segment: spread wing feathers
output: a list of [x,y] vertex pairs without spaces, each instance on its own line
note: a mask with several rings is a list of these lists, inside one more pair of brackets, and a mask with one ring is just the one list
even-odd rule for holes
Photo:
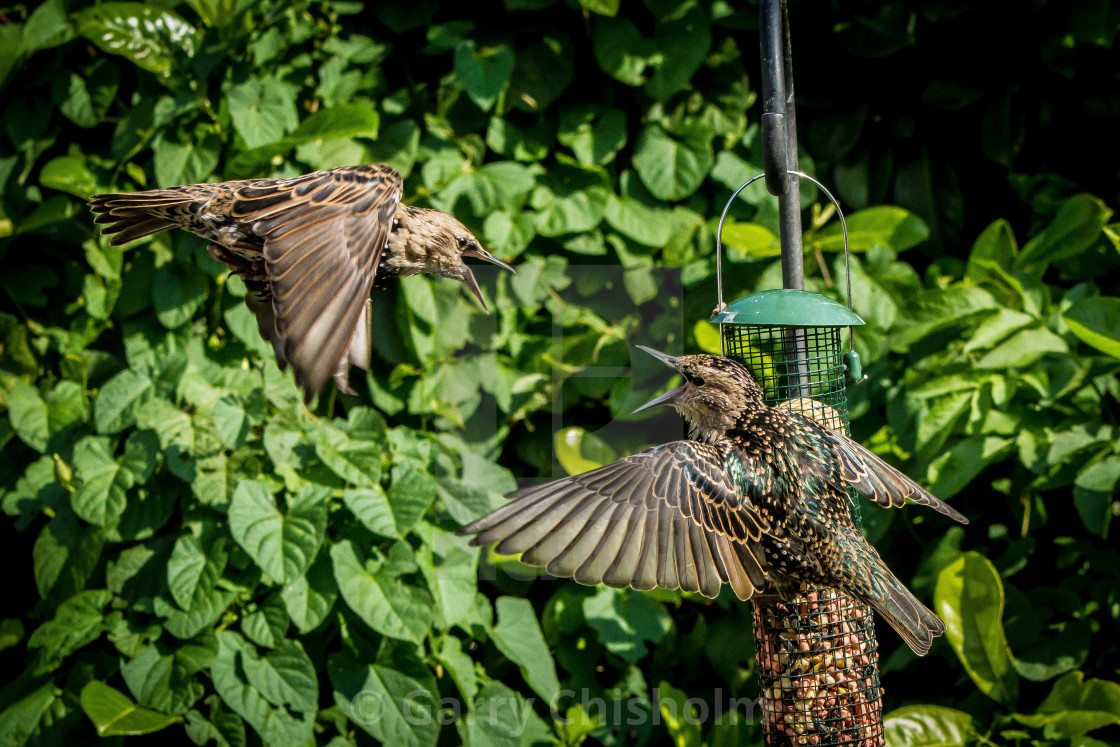
[[114,193],[94,195],[89,200],[90,209],[96,214],[95,223],[102,226],[102,234],[111,236],[110,245],[117,246],[179,225],[172,218],[177,210],[182,210],[197,199],[197,195],[185,192],[181,189],[157,189],[135,193]]
[[254,234],[262,236],[276,329],[283,351],[283,358],[294,370],[296,381],[311,398],[333,375],[346,392],[345,378],[350,363],[368,368],[369,342],[368,301],[380,257],[391,229],[403,185],[399,173],[387,166],[369,165],[321,171],[295,178],[249,184],[235,191],[233,217],[250,224]]
[[913,480],[890,465],[861,445],[838,432],[827,430],[833,453],[840,463],[842,479],[883,507],[901,507],[908,501],[927,506],[963,524],[969,523],[967,518],[920,486]]
[[723,455],[715,446],[689,441],[678,441],[651,448],[595,470],[511,493],[512,502],[459,530],[459,534],[477,534],[472,545],[496,543],[499,554],[520,554],[523,563],[545,567],[549,573],[590,585],[602,583],[615,587],[684,589],[715,598],[722,583],[729,583],[738,597],[745,600],[765,584],[759,540],[768,527],[751,505],[742,500],[723,468]]

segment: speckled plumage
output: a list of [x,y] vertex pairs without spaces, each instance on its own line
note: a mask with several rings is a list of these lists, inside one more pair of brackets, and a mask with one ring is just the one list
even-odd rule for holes
[[256,315],[261,336],[272,344],[280,367],[290,366],[309,400],[332,376],[341,390],[350,393],[347,374],[351,365],[368,368],[372,339],[369,295],[376,279],[422,274],[456,279],[466,284],[486,308],[481,292],[463,257],[475,257],[512,270],[480,247],[474,236],[456,219],[438,211],[400,204],[402,180],[392,167],[377,164],[332,169],[284,179],[260,179],[189,185],[124,194],[94,195],[89,205],[114,246],[173,228],[181,228],[211,241],[208,251],[214,259],[228,264],[247,284],[246,304]]
[[871,605],[897,630],[916,653],[926,654],[934,637],[944,632],[944,623],[913,596],[890,571],[853,522],[847,490],[850,485],[885,507],[919,502],[966,524],[964,517],[854,441],[798,413],[766,405],[758,385],[741,364],[726,358],[702,354],[677,358],[649,350],[684,376],[685,383],[646,405],[666,404],[675,407],[688,421],[691,438],[654,447],[595,470],[511,493],[512,502],[460,530],[478,544],[496,543],[500,554],[521,554],[523,562],[584,583],[641,589],[678,588],[714,597],[724,582],[745,600],[771,580],[784,598],[793,597],[800,581],[839,588]]

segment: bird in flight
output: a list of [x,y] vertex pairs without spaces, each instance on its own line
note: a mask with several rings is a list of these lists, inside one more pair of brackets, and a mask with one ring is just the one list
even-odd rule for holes
[[798,413],[765,404],[762,390],[745,367],[731,359],[709,355],[671,356],[645,347],[641,348],[683,375],[685,382],[638,409],[669,404],[688,422],[690,438],[656,446],[596,469],[511,493],[511,502],[458,531],[474,535],[472,545],[496,543],[500,554],[520,554],[522,562],[580,582],[638,589],[677,588],[715,598],[724,582],[744,601],[771,581],[784,601],[792,601],[802,581],[839,588],[874,608],[920,656],[928,652],[933,639],[944,632],[946,624],[896,579],[853,521],[847,489],[850,485],[883,507],[899,507],[909,502],[925,505],[964,524],[966,518],[853,440]]
[[469,230],[453,217],[438,211],[401,204],[402,178],[392,167],[377,164],[336,168],[289,178],[244,180],[188,185],[123,194],[99,194],[90,198],[90,206],[113,246],[179,227],[210,241],[209,256],[230,266],[246,282],[246,304],[255,315],[262,338],[272,344],[280,368],[290,367],[308,402],[332,377],[342,392],[353,393],[347,381],[350,365],[369,368],[372,332],[370,294],[375,280],[419,274],[450,278],[463,282],[487,309],[480,287],[464,258],[478,258],[513,272],[513,268],[484,250]]

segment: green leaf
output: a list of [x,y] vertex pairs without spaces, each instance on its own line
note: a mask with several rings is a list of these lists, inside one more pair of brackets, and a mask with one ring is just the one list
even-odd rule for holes
[[978,314],[989,312],[999,306],[990,293],[978,287],[962,284],[955,284],[944,288],[935,288],[924,290],[911,299],[904,311],[904,317],[892,332],[891,339],[893,348],[901,349],[935,332],[965,321]]
[[[303,120],[290,134],[235,156],[230,162],[230,168],[233,172],[250,174],[266,168],[271,160],[305,144],[361,137],[377,138],[380,119],[378,113],[372,106],[362,103],[343,104],[319,111]],[[274,113],[281,125],[290,125],[289,111]],[[242,122],[258,137],[268,137],[252,129],[259,124],[250,118]],[[261,116],[266,115],[262,104]],[[275,131],[266,127],[268,132]]]
[[1013,334],[1006,340],[983,355],[974,365],[978,369],[1015,370],[1029,365],[1050,353],[1069,353],[1069,347],[1064,339],[1044,327],[1039,327],[1021,330]]
[[193,265],[181,266],[173,262],[169,262],[155,269],[152,286],[152,300],[159,322],[169,329],[175,329],[187,323],[202,306],[210,289],[210,284],[203,272]]
[[654,42],[661,59],[654,73],[646,84],[645,89],[650,96],[659,101],[666,101],[679,91],[688,87],[691,79],[706,59],[711,48],[712,40],[707,14],[698,7],[692,7],[682,15],[658,24]]
[[370,531],[383,537],[394,538],[400,537],[401,533],[398,529],[389,499],[379,484],[369,488],[362,488],[350,489],[343,492],[343,501],[350,510],[362,523]]
[[288,626],[291,621],[281,599],[279,594],[271,594],[242,620],[241,631],[245,637],[257,645],[269,648],[275,648],[283,643],[283,638],[288,632]]
[[0,652],[17,645],[24,636],[24,630],[22,622],[19,619],[7,618],[0,621]]
[[701,747],[701,720],[700,715],[686,693],[662,681],[657,687],[657,701],[660,705],[660,712],[674,745],[678,747]]
[[185,643],[171,655],[161,655],[157,645],[146,646],[132,660],[121,666],[121,672],[132,694],[141,705],[170,714],[183,714],[204,694],[201,684],[193,675],[211,665],[217,652],[217,641],[215,637],[209,636],[194,642]]
[[94,403],[94,423],[98,433],[109,434],[120,432],[135,423],[135,409],[144,399],[151,386],[151,381],[145,376],[129,369],[125,369],[110,379],[102,386]]
[[1087,529],[1102,538],[1106,537],[1113,514],[1113,505],[1120,479],[1120,456],[1113,455],[1087,465],[1077,475],[1073,492],[1075,508]]
[[614,461],[618,458],[618,454],[597,436],[579,427],[574,426],[558,430],[553,437],[553,446],[555,455],[560,464],[569,475],[576,475],[597,468]]
[[279,141],[298,126],[299,120],[295,105],[295,92],[290,84],[275,78],[263,79],[251,78],[245,82],[230,89],[227,98],[234,127],[250,149]]
[[550,704],[554,704],[560,689],[554,661],[545,642],[536,616],[531,604],[528,600],[504,596],[498,599],[496,605],[498,623],[490,632],[490,636],[495,645],[505,656],[518,665],[526,681],[533,690]]
[[75,513],[84,520],[102,527],[113,527],[124,513],[127,503],[126,491],[134,484],[133,474],[120,466],[111,453],[112,443],[108,437],[86,436],[74,446],[73,465],[76,489],[72,496],[71,503]]
[[23,40],[28,52],[55,47],[69,41],[73,36],[73,30],[67,20],[66,6],[60,0],[48,0],[36,8],[29,16],[23,30]]
[[1113,212],[1101,200],[1090,195],[1082,194],[1070,198],[1062,203],[1053,220],[1044,231],[1030,240],[1023,248],[1016,260],[1017,267],[1045,266],[1060,260],[1076,256],[1088,250],[1098,239]]
[[623,18],[598,18],[594,26],[593,41],[594,55],[601,69],[622,83],[633,86],[642,85],[645,81],[645,73],[647,68],[654,60],[656,54],[654,46],[651,41],[645,38],[630,20]]
[[439,660],[449,672],[463,698],[472,702],[478,692],[478,683],[473,660],[463,652],[460,640],[454,636],[448,635],[443,638],[437,656]]
[[1120,684],[1100,679],[1083,680],[1084,674],[1078,670],[1067,674],[1055,682],[1051,692],[1038,708],[1036,714],[1028,716],[1016,715],[1016,719],[1025,724],[1036,727],[1047,726],[1047,732],[1059,737],[1076,737],[1106,726],[1120,724]]
[[469,97],[485,112],[492,107],[499,95],[509,82],[514,68],[515,58],[513,51],[503,45],[478,49],[473,41],[468,40],[461,43],[455,50],[454,61],[455,74],[462,83]]
[[[883,246],[895,252],[900,252],[918,245],[929,238],[930,230],[922,219],[902,208],[894,206],[877,206],[856,212],[847,217],[849,249],[853,252],[865,252],[876,246]],[[840,224],[837,220],[821,230],[809,244],[824,251],[843,251],[843,237]]]
[[939,572],[934,597],[937,611],[947,624],[946,636],[970,676],[981,692],[1001,703],[1013,706],[1018,696],[1019,680],[1002,624],[1004,600],[1003,589],[998,572],[988,559],[976,552],[968,552]]
[[624,171],[619,180],[621,196],[610,195],[604,216],[609,224],[621,233],[647,246],[662,247],[669,241],[678,222],[677,216],[668,207],[658,203],[645,188],[640,179],[634,177],[633,171]]
[[167,563],[167,577],[168,587],[173,597],[183,610],[188,611],[200,604],[213,590],[225,569],[227,557],[224,547],[224,541],[220,539],[212,542],[204,549],[202,541],[193,534],[183,534],[176,542]]
[[617,108],[601,109],[597,107],[585,106],[565,109],[560,112],[559,130],[557,137],[560,143],[570,148],[582,165],[586,166],[603,165],[613,160],[616,153],[627,143],[627,120],[625,111]]
[[430,475],[405,463],[394,469],[394,480],[387,496],[379,487],[346,491],[344,501],[371,531],[386,537],[402,537],[412,529],[434,500],[437,488],[434,480]]
[[35,542],[32,552],[32,560],[35,583],[41,597],[45,599],[49,596],[64,598],[84,588],[101,558],[105,538],[100,529],[80,523],[72,511],[64,510],[54,516],[43,528]]
[[883,719],[884,735],[887,744],[911,747],[965,747],[973,741],[975,732],[970,714],[946,707],[927,705],[903,706],[888,713]]
[[153,163],[157,183],[166,186],[204,182],[211,176],[219,162],[221,143],[216,135],[210,134],[187,142],[170,139],[162,134],[151,144],[154,156]]
[[413,747],[430,747],[436,744],[440,729],[436,716],[439,708],[439,695],[406,674],[378,664],[364,665],[340,653],[329,657],[327,669],[333,686],[335,702],[350,720],[383,744]]
[[8,416],[14,431],[27,445],[41,453],[46,450],[50,433],[47,404],[42,399],[37,389],[21,381],[17,381],[9,391],[7,396]]
[[211,676],[215,689],[229,708],[242,717],[256,730],[266,744],[306,745],[313,742],[314,713],[309,711],[300,719],[281,706],[273,706],[263,694],[248,679],[246,668],[261,668],[260,659],[253,647],[236,633],[229,631],[218,632],[218,653],[210,669]]
[[709,140],[704,135],[696,135],[684,140],[674,139],[659,126],[650,124],[642,132],[635,144],[633,163],[639,177],[655,198],[666,201],[682,200],[695,192],[703,181],[715,161]]
[[53,618],[37,628],[28,641],[28,649],[41,649],[39,656],[40,662],[32,672],[41,673],[55,669],[66,658],[76,651],[98,639],[103,631],[104,609],[111,601],[113,595],[107,590],[87,590],[79,593],[60,604]]
[[[555,736],[533,710],[533,704],[520,694],[499,682],[487,682],[478,692],[477,702],[486,706],[477,707],[455,722],[462,744],[466,747],[517,747],[521,745],[536,745],[554,742]],[[564,743],[575,745],[581,744],[577,739]],[[572,719],[570,710],[564,718]]]
[[292,621],[301,633],[306,633],[316,628],[326,620],[339,594],[334,578],[330,561],[325,554],[320,554],[305,575],[292,581],[281,590],[281,598]]
[[1120,359],[1120,298],[1108,297],[1092,297],[1082,299],[1071,305],[1062,315],[1062,319],[1069,327],[1071,332],[1083,342],[1115,358]]
[[738,261],[748,261],[756,259],[780,256],[781,248],[778,237],[766,227],[757,224],[736,222],[732,220],[725,224],[723,236],[723,244],[729,250],[728,255],[730,259]]
[[44,165],[39,175],[39,180],[42,185],[51,189],[69,193],[84,199],[98,191],[97,179],[89,169],[84,159],[74,156],[60,156],[53,159]]
[[390,487],[388,497],[398,535],[403,535],[413,528],[434,501],[436,494],[435,480],[426,472],[405,463],[393,470],[393,481]]
[[325,465],[338,476],[349,483],[357,485],[368,486],[376,484],[380,478],[381,461],[383,448],[379,437],[355,439],[340,429],[328,424],[320,424],[315,439],[315,452]]
[[231,604],[237,595],[237,591],[215,588],[194,604],[190,610],[184,611],[159,598],[155,599],[155,613],[168,618],[165,627],[167,632],[179,639],[188,639],[194,637],[213,624]]
[[260,482],[244,481],[238,485],[230,505],[229,514],[230,531],[235,540],[274,581],[281,584],[291,581],[303,575],[312,563],[324,537],[327,515],[325,500],[328,490],[316,487],[306,488],[290,498],[290,504],[286,513],[281,513],[268,486]]
[[150,709],[138,706],[122,693],[100,681],[92,680],[81,690],[80,701],[83,710],[93,723],[99,736],[139,735],[160,731],[180,719]]
[[138,66],[164,78],[169,76],[179,59],[193,56],[199,37],[197,30],[173,11],[141,3],[125,2],[109,2],[87,8],[75,17],[78,32],[106,53],[124,56]]
[[600,641],[608,651],[634,664],[648,653],[647,642],[655,644],[667,634],[672,626],[668,612],[643,593],[600,587],[594,595],[586,598],[583,603],[584,616],[589,626],[596,631]]
[[63,696],[53,681],[48,680],[46,684],[39,687],[20,699],[16,700],[0,713],[0,739],[3,743],[21,747],[29,742],[33,737],[38,736],[40,727],[44,723],[50,723],[52,706],[57,706],[57,701]]
[[372,629],[388,637],[420,643],[425,637],[433,619],[432,599],[426,592],[401,582],[390,568],[381,562],[372,564],[372,569],[367,569],[359,559],[350,541],[333,544],[330,551],[337,585],[348,606]]
[[470,538],[457,536],[451,532],[445,532],[425,522],[417,528],[423,543],[417,551],[416,558],[437,606],[441,628],[445,629],[460,622],[470,611],[474,603],[477,589],[479,553],[469,545]]
[[284,641],[279,647],[258,658],[249,656],[243,658],[242,665],[249,684],[275,706],[286,706],[296,711],[315,712],[318,700],[318,682],[315,668],[299,641]]

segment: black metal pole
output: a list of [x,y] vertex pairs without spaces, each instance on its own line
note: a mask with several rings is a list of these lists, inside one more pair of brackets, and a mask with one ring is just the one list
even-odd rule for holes
[[799,179],[787,174],[798,169],[796,121],[788,13],[785,0],[762,0],[760,4],[760,49],[762,69],[763,114],[761,124],[764,152],[764,167],[768,191],[779,198],[780,239],[782,254],[783,286],[788,289],[804,289],[804,280]]

